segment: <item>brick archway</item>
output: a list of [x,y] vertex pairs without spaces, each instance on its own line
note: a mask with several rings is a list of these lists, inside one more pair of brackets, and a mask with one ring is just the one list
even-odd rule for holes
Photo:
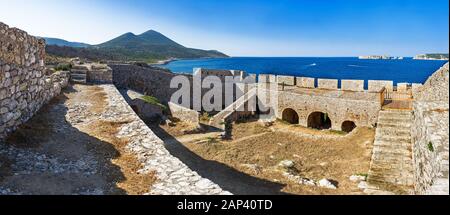
[[288,108],[284,110],[282,114],[282,120],[287,122],[291,124],[299,124],[299,116],[296,111],[290,108]]
[[320,129],[318,130],[330,129],[332,128],[332,124],[331,119],[330,119],[328,114],[327,113],[319,112],[312,112],[308,117],[307,125],[309,128]]

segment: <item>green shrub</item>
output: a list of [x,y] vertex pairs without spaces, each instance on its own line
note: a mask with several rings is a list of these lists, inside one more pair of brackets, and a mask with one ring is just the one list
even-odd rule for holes
[[156,97],[150,96],[142,96],[140,99],[149,104],[159,106],[163,111],[167,111],[168,109],[168,107],[162,104],[161,103]]
[[434,147],[432,142],[430,141],[428,144],[428,149],[430,152],[434,152]]
[[59,64],[55,67],[56,72],[57,71],[70,71],[72,69],[72,65],[70,64],[65,63],[61,63]]

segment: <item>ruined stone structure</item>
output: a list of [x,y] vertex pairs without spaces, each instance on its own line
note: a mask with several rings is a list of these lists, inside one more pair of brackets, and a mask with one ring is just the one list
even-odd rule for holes
[[8,134],[15,130],[18,126],[27,121],[47,102],[60,93],[61,89],[67,85],[69,76],[67,72],[59,72],[49,75],[45,75],[45,67],[44,63],[45,53],[45,44],[44,40],[38,39],[29,35],[25,32],[15,28],[10,28],[6,25],[0,22],[0,42],[1,46],[0,57],[0,139],[4,138]]
[[106,65],[105,64],[91,63],[80,63],[76,62],[72,64],[71,75],[71,81],[79,83],[91,83],[110,84],[113,82],[112,73],[112,69]]
[[[260,99],[256,89],[263,85],[276,85],[276,91],[271,88],[264,88],[263,93],[277,93],[278,106],[271,107],[275,112],[276,118],[295,124],[318,129],[331,129],[349,132],[357,126],[376,127],[377,131],[368,182],[384,182],[390,185],[397,185],[409,187],[405,191],[417,194],[448,194],[449,190],[449,144],[449,67],[448,62],[423,85],[401,83],[396,86],[390,81],[369,81],[366,89],[362,80],[351,80],[317,79],[306,77],[259,75],[259,83],[237,87],[241,90],[247,92],[243,97],[233,94],[233,104],[217,114],[212,120],[212,124],[225,129],[225,124],[249,115],[257,114],[258,110],[234,111],[240,107],[245,107],[253,99]],[[107,110],[99,115],[100,119],[113,121],[119,119],[126,123],[122,126],[118,135],[129,139],[131,143],[126,147],[135,154],[143,164],[142,172],[155,171],[159,181],[152,188],[151,194],[229,194],[218,185],[195,172],[176,158],[165,148],[162,140],[155,135],[136,114],[116,88],[128,88],[155,97],[168,104],[173,116],[182,120],[198,123],[199,112],[169,102],[172,95],[177,89],[170,89],[170,81],[178,75],[164,69],[139,65],[115,64],[107,66],[89,64],[75,66],[72,72],[72,77],[78,77],[92,83],[115,83],[101,86],[107,94]],[[66,71],[45,75],[45,42],[23,32],[0,23],[0,140],[4,138],[21,124],[29,119],[46,103],[55,96],[68,84],[69,75]],[[408,101],[414,99],[412,107],[405,110],[389,110],[384,107],[386,99],[404,95]],[[222,78],[229,76],[238,77],[242,80],[247,75],[241,71],[200,70],[204,76],[222,74]],[[368,189],[380,189],[369,184]],[[192,76],[186,75],[189,79],[192,84]],[[75,104],[82,109],[84,104]]]
[[415,192],[418,194],[440,194],[449,195],[449,64],[447,63],[442,68],[432,75],[416,95],[416,100],[413,106],[413,118],[411,131],[413,144],[414,176],[415,180]]

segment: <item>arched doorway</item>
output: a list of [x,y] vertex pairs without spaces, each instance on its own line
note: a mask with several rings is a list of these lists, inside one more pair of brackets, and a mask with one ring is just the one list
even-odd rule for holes
[[353,121],[344,121],[342,124],[341,130],[348,133],[352,132],[357,126],[356,125]]
[[296,111],[292,109],[289,108],[284,110],[282,116],[282,120],[287,122],[291,124],[299,124],[299,117]]
[[323,129],[329,129],[333,126],[332,125],[330,118],[329,119],[328,114],[320,112],[314,112],[310,114],[308,118],[308,127],[311,128],[322,130]]

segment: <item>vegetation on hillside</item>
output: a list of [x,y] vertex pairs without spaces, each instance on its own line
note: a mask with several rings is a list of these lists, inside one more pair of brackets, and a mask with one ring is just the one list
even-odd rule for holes
[[196,58],[211,58],[228,57],[227,55],[213,50],[210,51],[197,49],[187,48],[175,42],[161,34],[155,31],[149,31],[139,35],[135,35],[131,33],[125,34],[107,42],[95,46],[77,47],[54,45],[48,45],[46,48],[47,53],[57,56],[70,58],[77,57],[95,61],[107,60],[118,61],[140,61],[150,63],[154,63],[163,60],[177,58],[175,59]]

